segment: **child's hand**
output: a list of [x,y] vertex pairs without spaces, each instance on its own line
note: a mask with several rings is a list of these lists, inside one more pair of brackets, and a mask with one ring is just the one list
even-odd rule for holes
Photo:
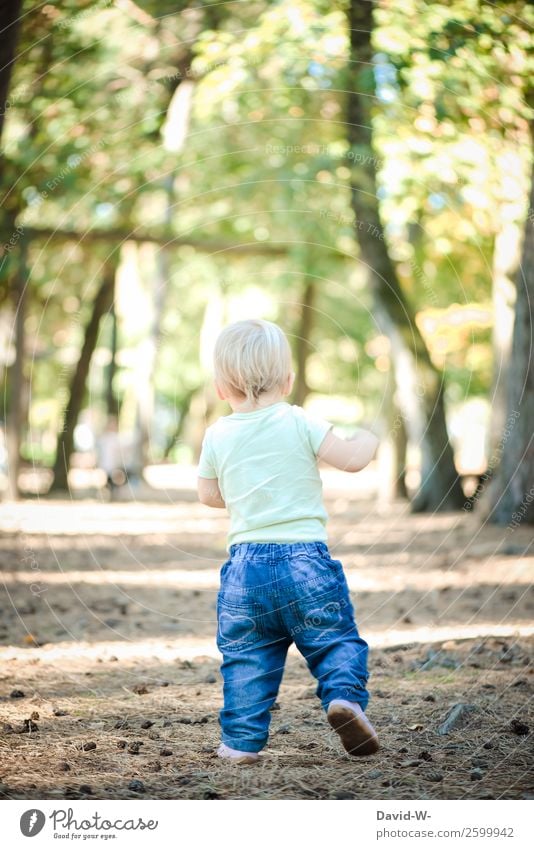
[[318,453],[318,458],[323,460],[328,464],[336,468],[350,472],[357,472],[364,468],[374,458],[379,442],[376,436],[369,431],[360,428],[348,439],[341,439],[329,431],[321,444]]

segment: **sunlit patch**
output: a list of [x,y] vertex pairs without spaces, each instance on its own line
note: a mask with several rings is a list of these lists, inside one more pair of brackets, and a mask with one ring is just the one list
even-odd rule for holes
[[[0,661],[7,662],[15,660],[50,661],[60,660],[66,663],[75,663],[81,659],[106,660],[113,656],[123,660],[138,658],[148,658],[156,660],[197,660],[201,658],[221,658],[215,643],[215,632],[213,639],[181,638],[172,640],[150,639],[126,641],[64,642],[57,644],[49,644],[36,648],[24,648],[9,646],[0,649]],[[534,635],[534,625],[513,624],[503,625],[486,622],[477,625],[409,628],[405,629],[388,628],[378,631],[366,628],[365,637],[371,648],[382,648],[412,644],[420,644],[488,637],[529,637]],[[300,656],[293,645],[289,652]]]

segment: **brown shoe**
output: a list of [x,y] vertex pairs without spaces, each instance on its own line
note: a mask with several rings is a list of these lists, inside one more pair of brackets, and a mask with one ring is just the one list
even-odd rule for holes
[[330,703],[327,713],[328,722],[340,738],[344,748],[351,756],[367,756],[376,753],[379,748],[377,733],[359,705],[340,700],[335,700]]

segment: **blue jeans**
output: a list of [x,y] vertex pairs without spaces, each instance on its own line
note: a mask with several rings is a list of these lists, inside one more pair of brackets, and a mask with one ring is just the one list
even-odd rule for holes
[[217,600],[217,644],[223,656],[224,707],[220,713],[223,742],[235,749],[250,752],[259,752],[267,742],[271,707],[275,701],[282,678],[287,653],[292,641],[304,657],[310,670],[317,680],[317,694],[326,710],[333,699],[344,699],[359,703],[364,710],[369,698],[366,686],[368,678],[367,663],[368,645],[358,634],[348,588],[341,562],[331,559],[326,544],[318,542],[288,544],[268,543],[244,543],[231,545],[229,559],[221,569],[221,587]]

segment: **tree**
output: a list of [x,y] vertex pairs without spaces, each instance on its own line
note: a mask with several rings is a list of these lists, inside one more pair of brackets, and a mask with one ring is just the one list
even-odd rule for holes
[[399,401],[408,426],[422,447],[421,484],[412,504],[414,511],[435,511],[459,509],[465,501],[459,477],[456,471],[445,419],[443,378],[433,364],[415,319],[415,312],[402,290],[393,262],[389,256],[378,201],[375,156],[373,151],[371,106],[375,90],[373,67],[372,33],[374,25],[372,3],[351,0],[348,17],[350,32],[350,65],[348,75],[347,108],[347,130],[351,153],[358,166],[352,169],[351,188],[352,207],[356,217],[355,225],[361,260],[366,264],[374,295],[395,331],[391,336],[396,380],[399,391]]
[[9,405],[6,420],[6,441],[8,461],[8,494],[11,499],[17,499],[19,495],[18,481],[20,466],[20,436],[23,424],[23,396],[25,385],[24,371],[25,355],[25,322],[27,311],[28,294],[27,241],[23,235],[19,244],[19,262],[12,286],[12,292],[14,316],[14,325],[13,330],[15,354],[12,366],[9,370]]
[[310,390],[306,377],[306,370],[308,358],[311,348],[310,340],[314,315],[314,306],[317,284],[312,276],[307,276],[304,282],[300,307],[300,314],[295,343],[296,376],[294,392],[294,403],[302,407]]
[[[11,498],[18,497],[18,477],[20,457],[21,400],[23,380],[24,327],[26,300],[26,240],[19,240],[19,267],[12,290],[13,307],[15,316],[14,325],[15,358],[11,373],[9,408],[6,425],[6,440],[8,456],[8,490]],[[5,117],[8,107],[8,95],[15,56],[22,2],[18,0],[7,0],[2,5],[2,17],[0,21],[2,32],[0,39],[0,143],[2,139]],[[3,176],[4,156],[0,149],[0,184]],[[2,249],[0,260],[3,264],[4,257]],[[12,219],[4,213],[2,217]],[[7,286],[4,295],[7,295]]]
[[[396,163],[387,162],[381,176],[381,191],[388,193],[385,205],[396,210],[395,232],[403,217],[419,227],[418,243],[410,238],[417,275],[402,273],[401,280],[413,295],[421,281],[430,291],[434,307],[461,296],[469,313],[469,301],[480,302],[491,315],[493,340],[490,348],[488,329],[473,322],[469,340],[465,339],[464,393],[489,397],[491,405],[491,422],[485,450],[493,469],[506,419],[507,372],[514,320],[515,277],[519,264],[523,223],[522,208],[528,192],[530,160],[529,117],[525,94],[532,76],[533,61],[532,44],[534,8],[523,2],[509,2],[504,6],[460,0],[437,5],[408,0],[401,5],[383,0],[375,7],[374,43],[379,64],[377,70],[378,94],[384,105],[376,122],[379,147],[385,138]],[[458,394],[454,373],[458,374],[459,358],[452,343],[449,352],[438,356],[446,372],[449,399]],[[440,339],[426,338],[435,359]],[[478,257],[484,261],[475,275],[469,273]],[[437,272],[440,253],[445,261],[445,274]],[[391,145],[391,126],[398,141]],[[421,272],[423,264],[431,269],[428,275]],[[412,160],[412,168],[406,169],[407,156]],[[448,283],[456,277],[454,289]]]
[[[0,19],[0,26],[2,30],[2,35],[0,39],[0,141],[1,141],[5,115],[8,107],[8,95],[13,66],[15,59],[15,51],[17,42],[22,4],[22,0],[5,0],[2,4],[2,15]],[[0,168],[2,161],[0,157]]]
[[58,439],[52,490],[68,490],[68,474],[71,456],[74,449],[74,430],[83,405],[91,360],[96,347],[101,321],[108,314],[112,307],[114,296],[115,276],[118,263],[118,255],[114,252],[104,264],[101,283],[95,297],[90,318],[85,328],[84,339],[79,358],[70,380],[68,401],[65,408],[62,427]]
[[[490,488],[491,507],[490,518],[495,524],[507,524],[513,529],[522,522],[534,525],[534,358],[533,354],[534,300],[534,166],[533,162],[529,204],[525,227],[522,257],[516,280],[516,302],[511,354],[507,375],[507,413],[506,426],[501,440],[502,452],[499,466]],[[534,107],[534,98],[531,92],[530,103]],[[534,120],[530,127],[534,131]]]
[[[465,398],[486,395],[491,381],[491,261],[494,237],[497,163],[491,149],[507,146],[528,168],[520,102],[529,34],[512,3],[504,10],[465,0],[422,6],[418,0],[374,2],[372,63],[357,89],[374,104],[372,137],[350,148],[343,116],[348,86],[340,84],[350,55],[346,5],[316,0],[285,0],[214,8],[199,3],[146,0],[123,4],[95,4],[87,0],[65,0],[33,9],[24,19],[10,107],[6,123],[0,272],[14,295],[15,280],[26,278],[26,377],[31,375],[30,440],[24,439],[25,411],[21,415],[21,457],[50,465],[63,411],[63,401],[84,333],[73,319],[82,303],[88,321],[105,243],[142,242],[142,281],[118,300],[118,343],[110,339],[110,321],[100,333],[104,347],[119,348],[105,378],[98,365],[92,372],[99,395],[90,401],[96,414],[111,404],[110,382],[121,402],[122,426],[134,428],[137,391],[147,387],[138,420],[155,460],[166,452],[166,440],[188,409],[185,438],[174,456],[187,457],[191,420],[206,413],[193,390],[204,382],[209,367],[197,357],[203,310],[218,285],[224,286],[228,321],[251,309],[281,322],[294,341],[299,374],[298,399],[337,392],[340,426],[384,416],[385,374],[396,367],[397,392],[388,383],[388,432],[399,439],[399,456],[404,454],[401,425],[406,419],[412,444],[428,443],[427,421],[439,417],[426,383],[446,384],[447,411],[460,417]],[[364,240],[384,251],[387,237],[389,288],[365,281]],[[179,152],[161,144],[172,119],[184,144]],[[27,239],[28,273],[22,272],[18,227]],[[457,322],[452,305],[487,318]],[[190,133],[186,135],[189,96],[194,88]],[[374,212],[361,207],[368,193],[374,199]],[[17,397],[10,372],[6,399]],[[147,357],[141,381],[141,348],[146,344]],[[400,400],[406,415],[399,417],[393,407]]]

